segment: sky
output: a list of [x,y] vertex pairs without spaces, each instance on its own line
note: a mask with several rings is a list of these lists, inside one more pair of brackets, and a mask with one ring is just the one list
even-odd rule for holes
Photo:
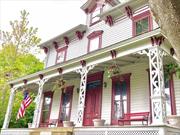
[[[9,22],[15,20],[19,20],[20,18],[20,11],[24,9],[30,13],[29,18],[28,16],[29,22],[29,26],[37,27],[38,29],[38,36],[42,39],[41,42],[42,43],[78,25],[79,24],[85,24],[86,20],[86,16],[84,12],[79,8],[87,1],[85,0],[0,0],[0,29],[5,31],[9,31],[10,27]],[[35,54],[41,61],[43,61],[45,57],[45,55],[42,50],[41,53]]]
[[0,29],[3,30],[8,31],[10,28],[9,21],[12,20],[18,20],[20,17],[20,11],[24,9],[30,13],[29,18],[30,25],[29,26],[37,27],[38,29],[38,34],[42,40],[42,42],[44,42],[66,31],[79,24],[85,24],[86,20],[86,18],[85,13],[79,8],[87,1],[85,0],[0,0]]

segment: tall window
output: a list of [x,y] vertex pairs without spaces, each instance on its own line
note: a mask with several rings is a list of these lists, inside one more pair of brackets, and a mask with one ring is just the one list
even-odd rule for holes
[[44,124],[48,124],[50,115],[51,108],[53,95],[53,92],[46,92],[45,94],[44,92],[44,97],[42,109],[41,118],[41,123]]
[[171,75],[171,77],[168,81],[168,79],[165,79],[165,91],[166,105],[166,114],[169,115],[175,115],[176,114],[175,99],[174,93],[173,80]]
[[99,30],[101,31],[95,31],[93,32],[89,35],[87,37],[89,40],[88,45],[87,52],[91,52],[100,48],[101,48],[102,42],[102,35],[103,31]]
[[144,12],[134,17],[133,18],[133,36],[136,36],[152,30],[152,20],[150,14],[150,13],[151,12],[147,11],[145,12]]
[[101,13],[102,8],[101,7],[97,7],[92,11],[91,16],[90,25],[92,25],[100,21],[100,17],[97,16]]
[[65,47],[63,47],[59,49],[57,49],[57,52],[56,63],[61,63],[65,61],[66,61],[67,47],[66,45]]
[[63,122],[61,121],[70,120],[71,109],[72,103],[73,88],[73,86],[69,86],[71,87],[67,87],[65,91],[62,92],[61,99],[60,112],[60,116],[59,120],[61,124]]

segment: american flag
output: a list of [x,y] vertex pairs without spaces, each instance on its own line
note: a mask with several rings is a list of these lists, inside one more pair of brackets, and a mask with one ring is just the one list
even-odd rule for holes
[[24,116],[25,115],[25,111],[27,107],[31,104],[32,100],[31,97],[30,97],[28,92],[24,92],[24,98],[22,102],[21,101],[21,105],[18,111],[17,118],[16,117],[17,120]]

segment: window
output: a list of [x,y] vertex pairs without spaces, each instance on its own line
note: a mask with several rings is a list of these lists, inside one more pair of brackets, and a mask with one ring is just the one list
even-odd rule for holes
[[91,52],[96,50],[100,48],[101,48],[102,40],[102,35],[103,31],[95,31],[89,35],[88,36],[87,38],[89,39],[87,52]]
[[73,86],[69,86],[69,88],[68,86],[64,92],[62,92],[61,99],[60,112],[60,116],[59,120],[61,124],[63,122],[61,121],[70,120],[70,116],[71,112],[70,114],[71,110],[72,100],[73,90]]
[[91,16],[90,25],[92,25],[100,21],[100,17],[96,16],[99,15],[101,12],[102,8],[100,7],[98,7],[96,6],[95,10],[92,11]]
[[66,61],[67,47],[66,45],[65,47],[63,47],[59,49],[57,49],[57,52],[56,63],[61,63],[65,61]]
[[169,115],[176,115],[175,99],[174,93],[173,80],[171,75],[171,77],[168,81],[168,79],[165,79],[165,91],[166,105],[166,114]]
[[152,30],[152,20],[150,14],[150,12],[148,11],[145,12],[140,14],[134,17],[133,18],[133,36],[136,36]]
[[46,92],[45,94],[44,92],[44,97],[42,109],[41,118],[41,123],[46,124],[48,124],[50,115],[51,108],[53,95],[53,92]]

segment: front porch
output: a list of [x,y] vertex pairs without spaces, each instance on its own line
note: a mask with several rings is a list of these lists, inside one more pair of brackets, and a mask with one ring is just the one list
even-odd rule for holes
[[94,127],[84,127],[64,128],[60,127],[56,128],[47,128],[29,129],[3,129],[1,133],[2,133],[2,135],[43,135],[179,135],[180,133],[180,132],[179,128],[167,125],[161,126],[163,125],[149,126],[145,126],[136,125],[132,126],[123,126],[125,127],[119,126],[112,126]]

